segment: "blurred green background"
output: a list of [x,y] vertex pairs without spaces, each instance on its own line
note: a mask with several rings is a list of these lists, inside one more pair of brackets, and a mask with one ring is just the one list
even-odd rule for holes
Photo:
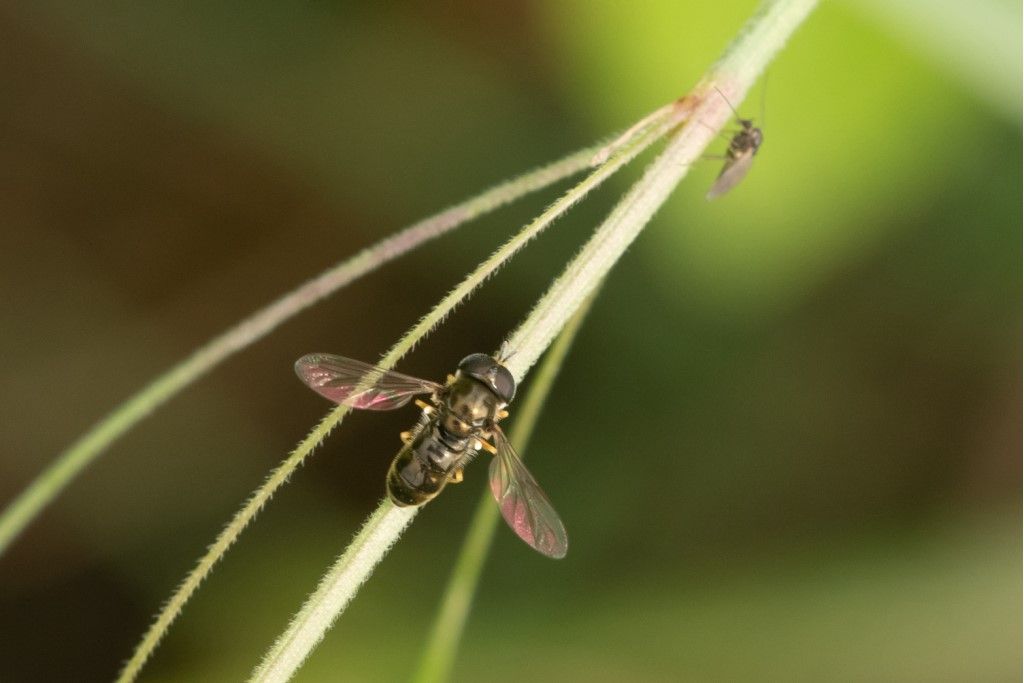
[[[766,141],[747,180],[721,201],[702,200],[719,164],[698,164],[613,273],[562,372],[530,450],[531,468],[561,511],[572,541],[564,562],[546,560],[500,529],[453,677],[461,681],[894,680],[1019,680],[1021,668],[1021,7],[1016,3],[826,3],[805,23],[739,111],[763,119]],[[85,428],[180,357],[294,284],[385,235],[488,186],[614,133],[694,84],[756,7],[754,0],[711,3],[642,2],[184,3],[41,1],[0,5],[0,276],[1,500],[9,500]],[[247,495],[329,407],[293,377],[291,362],[311,350],[373,360],[489,251],[554,197],[557,190],[524,200],[406,257],[343,291],[224,365],[115,445],[0,560],[0,679],[15,681],[109,680],[127,657],[154,613]],[[242,680],[379,498],[388,463],[416,411],[352,416],[277,497],[200,591],[142,676],[149,681]],[[419,517],[302,671],[298,681],[403,681],[413,668],[486,474],[479,464]],[[399,367],[405,372],[440,379],[466,353],[496,348],[641,169],[637,163],[531,246]]]

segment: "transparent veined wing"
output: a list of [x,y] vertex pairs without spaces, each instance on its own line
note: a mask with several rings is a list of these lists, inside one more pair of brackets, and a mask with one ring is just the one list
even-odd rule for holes
[[726,193],[742,181],[752,166],[755,150],[747,149],[737,159],[728,161],[707,194],[706,199],[711,200]]
[[506,522],[519,537],[536,550],[552,558],[563,558],[567,552],[568,540],[564,525],[547,497],[516,453],[500,428],[495,428],[494,433],[497,449],[497,454],[490,464],[490,488]]
[[392,410],[407,404],[415,395],[431,393],[442,388],[438,384],[384,369],[348,358],[329,354],[309,354],[296,361],[295,370],[300,379],[315,391],[331,401],[358,409],[375,410]]

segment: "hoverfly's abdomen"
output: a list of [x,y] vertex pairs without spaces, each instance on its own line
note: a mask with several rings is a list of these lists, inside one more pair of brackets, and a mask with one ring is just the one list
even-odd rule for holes
[[[436,497],[448,481],[450,473],[461,458],[461,452],[452,449],[443,441],[435,428],[429,426],[419,430],[410,443],[403,447],[393,461],[387,477],[387,487],[388,495],[397,506],[412,506],[421,505]],[[464,442],[458,441],[454,445],[465,446]]]
[[400,451],[391,464],[387,477],[387,491],[390,498],[396,505],[404,507],[421,505],[436,497],[447,482],[448,475],[431,467],[417,456],[412,448],[406,447]]

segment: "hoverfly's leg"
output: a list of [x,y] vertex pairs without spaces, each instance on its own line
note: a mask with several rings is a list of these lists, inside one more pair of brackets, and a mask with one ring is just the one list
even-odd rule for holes
[[461,467],[454,470],[449,476],[449,482],[457,484],[463,482],[463,470]]
[[435,407],[431,405],[420,399],[416,399],[415,404],[422,409],[424,413],[431,414],[435,411]]
[[496,415],[495,420],[497,421],[502,420],[509,416],[509,412],[506,410],[502,410]]
[[497,448],[487,441],[482,438],[479,438],[474,442],[478,449],[481,448],[488,451],[493,455],[497,455]]
[[403,443],[407,444],[411,441],[412,437],[412,431],[404,431],[400,433],[400,438]]

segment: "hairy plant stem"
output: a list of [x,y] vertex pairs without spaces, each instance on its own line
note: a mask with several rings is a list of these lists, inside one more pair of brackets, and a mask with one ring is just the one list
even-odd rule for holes
[[24,490],[0,515],[0,555],[24,529],[77,475],[113,443],[153,411],[227,358],[264,337],[283,322],[350,283],[424,243],[449,232],[464,223],[587,168],[600,147],[579,151],[563,159],[496,186],[475,197],[400,231],[325,271],[206,343],[190,356],[165,372],[92,427],[65,451]]
[[[413,677],[414,683],[437,683],[448,679],[462,637],[474,594],[499,521],[499,510],[490,491],[485,490],[478,504],[444,593],[427,642]],[[522,403],[517,406],[517,416],[509,437],[520,455],[524,455],[541,411],[577,333],[599,290],[595,290],[594,294],[581,306],[556,338],[530,382],[528,391]]]
[[377,564],[419,511],[420,507],[397,507],[386,497],[367,520],[358,534],[321,580],[315,592],[310,596],[288,628],[275,642],[251,677],[250,681],[268,681],[287,680],[324,636],[327,630],[342,612]]
[[[622,149],[567,192],[497,250],[452,290],[402,337],[376,365],[389,370],[458,305],[517,252],[587,194],[667,132],[679,120],[670,118]],[[134,679],[184,605],[227,550],[275,492],[333,428],[339,424],[350,408],[339,406],[328,413],[312,431],[271,474],[263,485],[257,489],[218,537],[162,609],[122,671],[118,681],[123,683]],[[389,543],[377,543],[372,547],[388,549]]]
[[[720,59],[690,94],[669,110],[686,122],[671,138],[666,148],[645,171],[509,339],[507,367],[519,381],[592,293],[682,178],[692,164],[732,115],[726,98],[738,105],[752,83],[816,4],[816,0],[766,0]],[[342,602],[318,591],[306,603],[282,637],[261,664],[250,680],[279,683],[289,679],[324,635],[358,587],[339,586],[350,597]],[[389,549],[405,526],[368,530],[374,548]],[[609,164],[640,143],[627,142],[625,150],[617,150]],[[313,636],[301,640],[288,638],[289,633],[300,631]],[[639,135],[645,140],[650,138],[643,123]],[[337,611],[320,607],[341,604]]]
[[671,136],[668,145],[617,205],[508,341],[511,354],[506,365],[515,377],[520,377],[528,370],[566,322],[594,290],[687,173],[689,168],[732,116],[730,102],[738,104],[762,71],[816,4],[816,0],[769,0],[763,3],[722,57],[687,97],[692,114],[678,131]]

